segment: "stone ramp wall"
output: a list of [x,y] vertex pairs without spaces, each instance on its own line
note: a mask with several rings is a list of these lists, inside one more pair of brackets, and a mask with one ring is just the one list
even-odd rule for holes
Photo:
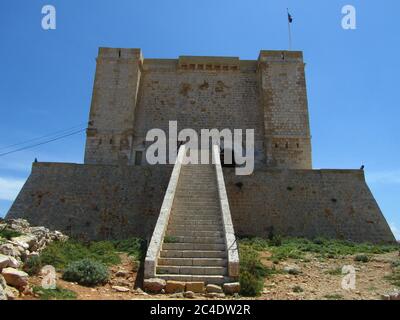
[[235,176],[233,169],[224,167],[224,173],[231,210],[236,234],[243,236],[248,235],[265,237],[271,232],[282,235],[300,237],[315,237],[320,236],[350,240],[361,242],[390,242],[395,240],[393,235],[386,221],[366,183],[363,171],[355,170],[256,170],[252,176]]
[[[248,235],[266,237],[271,231],[280,235],[310,237],[321,236],[371,242],[394,241],[393,235],[365,181],[363,172],[358,170],[296,170],[262,169],[257,170],[250,176],[236,176],[233,168],[224,168],[224,177],[235,231],[237,235]],[[32,225],[43,225],[76,237],[92,239],[122,238],[132,236],[139,236],[149,240],[154,229],[172,170],[172,165],[143,166],[83,165],[55,163],[35,163],[32,172],[9,212],[6,218],[26,218]]]
[[87,165],[52,163],[37,163],[33,165],[32,172],[7,215],[7,218],[26,218],[31,224],[42,225],[65,232],[66,234],[85,239],[97,239],[120,238],[132,236],[139,236],[147,239],[151,234],[158,217],[162,201],[172,169],[169,165],[148,167],[140,166],[129,166]]

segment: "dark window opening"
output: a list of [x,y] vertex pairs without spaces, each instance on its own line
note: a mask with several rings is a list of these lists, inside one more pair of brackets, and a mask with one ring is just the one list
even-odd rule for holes
[[136,151],[135,154],[135,165],[141,165],[142,161],[142,157],[143,153],[142,151]]

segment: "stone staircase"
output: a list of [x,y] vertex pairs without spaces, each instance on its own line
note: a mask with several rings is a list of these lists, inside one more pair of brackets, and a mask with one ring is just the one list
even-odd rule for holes
[[227,253],[224,236],[224,232],[217,185],[215,169],[214,165],[195,165],[189,164],[182,166],[168,225],[160,253],[156,270],[156,277],[168,280],[191,281],[202,281],[206,283],[221,284],[229,281],[227,266]]
[[178,281],[187,284],[191,282],[218,285],[228,285],[237,280],[239,275],[239,256],[225,187],[218,146],[213,146],[212,154],[215,164],[185,164],[186,147],[181,145],[171,176],[160,212],[146,255],[144,271],[145,279],[162,280]]

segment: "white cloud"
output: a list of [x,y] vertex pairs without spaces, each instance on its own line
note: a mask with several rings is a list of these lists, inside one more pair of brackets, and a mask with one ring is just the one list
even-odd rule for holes
[[366,178],[369,183],[384,184],[400,184],[400,170],[393,170],[391,171],[371,172],[370,173],[366,172]]
[[389,223],[390,228],[392,231],[394,235],[397,240],[400,240],[400,231],[395,224],[396,223],[390,222],[392,223]]
[[6,200],[13,201],[16,197],[21,189],[25,181],[25,180],[20,179],[8,178],[4,178],[0,177],[0,200]]

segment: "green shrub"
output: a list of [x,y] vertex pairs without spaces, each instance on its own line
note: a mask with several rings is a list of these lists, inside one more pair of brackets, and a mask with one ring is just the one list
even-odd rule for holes
[[257,238],[249,238],[241,239],[239,243],[249,246],[258,251],[268,251],[272,253],[270,259],[273,261],[279,261],[291,258],[292,259],[304,259],[306,253],[312,253],[323,259],[328,258],[336,258],[342,256],[361,254],[374,254],[385,253],[399,250],[399,245],[396,244],[390,245],[385,244],[381,245],[376,245],[365,243],[355,243],[347,241],[326,239],[321,237],[310,240],[302,238],[283,238],[280,245],[272,240],[275,237],[271,235],[270,240]]
[[240,274],[240,294],[244,296],[256,296],[260,295],[261,291],[263,288],[264,281],[255,275],[247,271],[241,271]]
[[268,241],[269,246],[273,246],[278,247],[282,245],[282,237],[278,235],[274,235],[269,241],[269,243]]
[[116,250],[120,252],[124,252],[133,257],[137,260],[142,261],[145,257],[147,248],[146,247],[146,241],[140,238],[128,238],[128,239],[112,241]]
[[113,265],[117,264],[121,262],[121,260],[119,256],[116,252],[116,250],[112,242],[106,241],[100,241],[98,242],[93,242],[88,248],[90,253],[89,257],[94,260],[96,260],[108,265]]
[[288,274],[293,275],[297,275],[301,274],[301,271],[297,269],[293,268],[291,270],[290,268],[287,272]]
[[296,285],[298,286],[293,287],[293,292],[298,293],[300,293],[304,291],[304,289],[300,286]]
[[21,235],[21,233],[17,231],[10,229],[6,227],[1,229],[0,230],[0,238],[3,238],[9,240],[14,237],[17,237]]
[[71,240],[63,242],[52,242],[42,251],[41,255],[42,263],[52,265],[57,269],[61,270],[65,268],[68,263],[90,257],[90,252],[87,246],[86,246],[81,243]]
[[41,254],[42,262],[45,264],[53,265],[56,269],[61,270],[65,268],[69,263],[87,258],[93,260],[109,265],[117,264],[121,261],[117,251],[113,243],[108,241],[102,241],[86,244],[71,240],[64,242],[53,242],[46,247]]
[[29,274],[30,276],[37,275],[38,275],[43,265],[42,262],[41,258],[38,256],[32,256],[25,261],[23,268],[23,270]]
[[67,281],[76,282],[82,285],[87,286],[93,286],[99,284],[103,284],[107,282],[109,276],[107,268],[104,264],[93,260],[87,259],[83,259],[81,260],[69,263],[65,270],[62,278]]
[[276,270],[265,267],[262,263],[259,256],[259,252],[248,245],[241,244],[239,247],[240,260],[240,271],[239,280],[241,287],[240,294],[244,296],[256,296],[260,295],[263,288],[265,276],[266,277],[276,273]]
[[77,294],[74,292],[70,290],[58,287],[55,289],[45,289],[41,287],[35,286],[32,291],[36,294],[38,294],[41,300],[73,300],[77,298]]
[[369,262],[370,258],[366,255],[364,254],[359,255],[355,256],[354,260],[357,262],[361,262],[365,263]]
[[341,275],[342,273],[342,268],[338,267],[336,268],[325,271],[326,274],[333,275]]

